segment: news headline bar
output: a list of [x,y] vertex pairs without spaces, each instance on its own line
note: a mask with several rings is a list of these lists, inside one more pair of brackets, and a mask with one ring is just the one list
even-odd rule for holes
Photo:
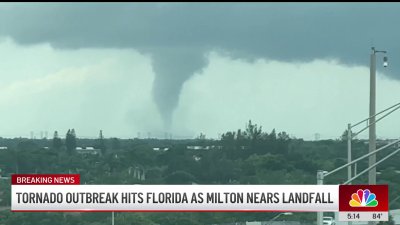
[[12,198],[11,210],[15,212],[30,212],[47,211],[61,212],[72,211],[79,212],[98,211],[169,212],[175,211],[184,212],[192,211],[201,212],[279,212],[370,212],[378,213],[388,211],[388,185],[382,185],[139,185],[135,184],[127,185],[80,185],[80,174],[18,174],[12,176],[11,198]]
[[338,185],[330,185],[321,186],[313,185],[59,185],[55,186],[49,185],[12,185],[12,211],[22,210],[35,211],[85,211],[89,210],[98,211],[318,211],[338,211]]

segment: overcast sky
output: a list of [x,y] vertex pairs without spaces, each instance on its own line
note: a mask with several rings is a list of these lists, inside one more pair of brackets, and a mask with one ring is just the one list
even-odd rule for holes
[[[400,16],[400,4],[394,3],[155,3],[0,3],[0,137],[28,136],[32,130],[38,138],[41,131],[51,134],[57,129],[61,134],[74,127],[79,137],[96,137],[101,128],[106,137],[136,137],[139,131],[144,138],[148,135],[163,137],[166,131],[176,138],[197,137],[201,132],[214,139],[224,132],[243,128],[249,119],[262,126],[265,131],[285,131],[298,138],[314,139],[316,132],[323,139],[339,137],[349,122],[354,123],[368,117],[369,85],[369,57],[372,46],[388,51],[390,67],[381,68],[382,55],[378,55],[377,100],[377,112],[400,101],[400,31],[397,27]],[[400,111],[387,118],[377,126],[377,137],[392,138],[400,137]],[[360,138],[369,136],[366,131]]]

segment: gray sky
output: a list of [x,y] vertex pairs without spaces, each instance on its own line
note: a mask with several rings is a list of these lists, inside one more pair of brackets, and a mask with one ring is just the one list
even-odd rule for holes
[[[219,133],[240,128],[250,119],[263,126],[265,130],[284,130],[297,137],[312,139],[315,133],[320,133],[322,138],[334,138],[340,135],[348,122],[356,122],[368,116],[368,72],[370,48],[373,44],[378,48],[388,50],[390,67],[384,70],[379,67],[377,111],[400,101],[399,87],[400,71],[400,31],[395,27],[400,18],[398,3],[194,3],[187,4],[169,3],[1,3],[0,8],[0,78],[0,117],[1,123],[0,136],[27,136],[31,130],[37,132],[42,130],[63,132],[73,126],[81,136],[96,136],[100,129],[110,136],[133,137],[139,132],[146,137],[148,132],[163,137],[165,132],[171,132],[177,137],[191,137],[205,132],[210,137],[217,137]],[[378,137],[398,137],[399,130],[390,125],[400,116],[395,114],[378,127]]]

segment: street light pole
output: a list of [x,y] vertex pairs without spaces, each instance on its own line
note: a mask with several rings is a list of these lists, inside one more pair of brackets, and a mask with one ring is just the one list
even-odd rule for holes
[[[352,159],[352,154],[351,150],[352,146],[352,134],[351,125],[349,122],[347,132],[347,138],[348,156],[348,164],[351,163]],[[348,180],[352,178],[352,167],[350,164],[348,167]],[[337,213],[335,211],[335,221],[337,221],[338,217]],[[352,222],[348,220],[347,225],[352,225]]]
[[[322,170],[318,170],[317,173],[317,185],[323,185],[324,181],[324,171]],[[323,212],[319,211],[317,213],[317,225],[323,225]]]
[[[349,123],[348,125],[347,134],[348,156],[348,162],[346,163],[350,163],[352,160],[351,161],[352,156],[351,149],[352,133],[351,128],[351,124]],[[352,173],[351,169],[352,169],[350,164],[348,167],[348,179],[351,179]]]
[[[369,152],[373,152],[376,148],[376,128],[375,124],[376,94],[376,51],[374,47],[372,47],[372,51],[370,59],[370,101],[369,114],[370,118],[369,123],[370,124],[369,129]],[[369,184],[376,184],[376,168],[374,168],[369,171]],[[369,166],[373,165],[376,161],[376,155],[374,154],[369,157]]]
[[[380,52],[385,54],[387,51],[377,51],[373,46],[370,58],[370,108],[369,113],[370,111],[369,130],[369,153],[375,151],[376,147],[376,124],[375,120],[376,98],[376,53]],[[374,166],[369,172],[368,178],[370,185],[376,185],[376,169]],[[372,167],[376,162],[376,154],[372,154],[369,158],[369,167]],[[384,60],[384,67],[387,67],[387,58],[385,55]],[[372,225],[376,223],[370,221],[368,224]]]
[[[369,129],[369,152],[371,152],[375,151],[376,147],[376,126],[375,122],[376,96],[376,53],[382,53],[386,54],[386,51],[377,51],[373,46],[370,58],[370,102],[369,117],[370,115],[369,124],[370,124]],[[373,169],[369,171],[369,184],[372,185],[376,184],[376,168],[373,168]],[[371,167],[376,161],[376,154],[372,154],[369,158],[369,167]],[[384,67],[387,67],[387,58],[385,55],[384,60]]]

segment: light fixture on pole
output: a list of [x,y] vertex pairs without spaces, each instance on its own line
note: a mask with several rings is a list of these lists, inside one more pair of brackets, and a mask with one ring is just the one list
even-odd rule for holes
[[388,66],[388,60],[387,56],[384,56],[383,61],[383,66],[386,67]]

